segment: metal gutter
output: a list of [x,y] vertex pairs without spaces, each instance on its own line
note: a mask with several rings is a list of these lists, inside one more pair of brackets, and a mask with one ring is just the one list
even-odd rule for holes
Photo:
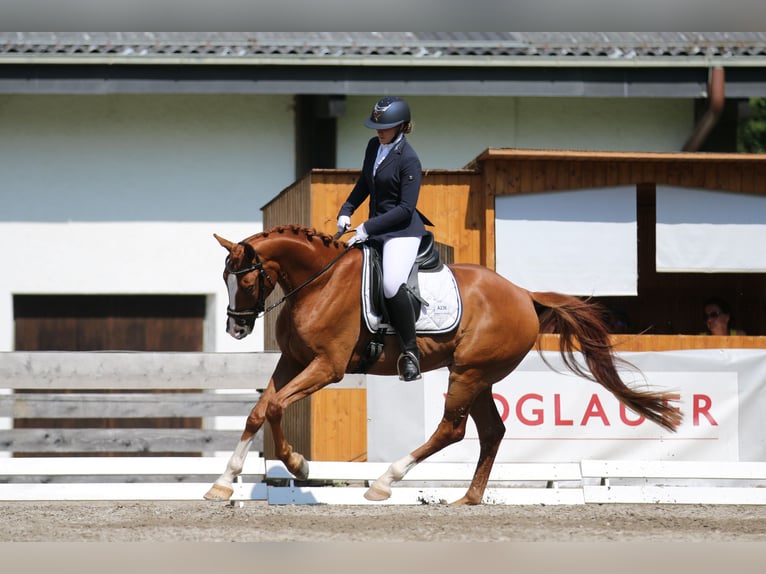
[[696,152],[704,143],[710,132],[716,125],[724,108],[726,96],[725,79],[725,70],[721,67],[714,67],[710,71],[708,97],[709,107],[697,123],[691,135],[683,147],[681,151],[690,152]]
[[612,59],[584,58],[515,57],[511,56],[495,57],[441,57],[437,56],[405,57],[354,56],[346,57],[256,56],[197,57],[159,56],[25,56],[0,54],[0,64],[29,65],[151,65],[230,66],[286,66],[387,67],[472,67],[495,68],[683,68],[740,67],[757,68],[766,67],[766,57],[731,58],[727,57],[655,58],[648,59],[636,58],[616,58]]

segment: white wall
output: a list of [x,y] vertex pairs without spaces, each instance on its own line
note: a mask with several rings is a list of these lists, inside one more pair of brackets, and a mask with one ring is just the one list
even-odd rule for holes
[[262,230],[261,207],[295,178],[291,100],[290,96],[109,96],[1,96],[0,106],[0,246],[0,351],[14,350],[12,295],[45,293],[152,294],[202,294],[211,296],[205,350],[232,351],[262,350],[262,331],[243,341],[236,341],[224,333],[226,290],[221,277],[225,253],[212,236],[214,232],[236,241]]
[[[206,351],[245,351],[262,349],[262,334],[237,342],[223,332],[226,295],[221,277],[224,252],[211,237],[214,231],[235,241],[262,230],[261,207],[294,181],[294,125],[291,95],[1,95],[0,105],[0,351],[13,350],[13,294],[52,293],[97,293],[208,294],[211,298]],[[692,128],[692,102],[680,100],[606,100],[579,98],[444,97],[409,97],[416,129],[411,137],[425,169],[460,169],[487,147],[530,147],[572,149],[679,150]],[[374,133],[361,125],[377,97],[349,97],[346,114],[339,119],[338,168],[360,168],[365,143]]]
[[[414,130],[409,138],[417,150],[425,169],[454,169],[463,167],[488,147],[505,148],[569,149],[636,151],[680,151],[693,128],[693,101],[673,99],[534,98],[492,97],[405,97],[413,113]],[[375,133],[362,125],[377,97],[350,97],[347,103],[347,114],[339,120],[338,168],[360,168],[366,142]]]
[[260,208],[294,179],[294,142],[292,122],[292,99],[288,96],[257,96],[111,95],[107,96],[0,96],[0,191],[2,199],[1,221],[262,221]]
[[204,351],[237,351],[263,350],[262,330],[256,330],[256,336],[237,342],[225,333],[225,313],[228,297],[222,277],[226,252],[213,238],[212,233],[240,239],[261,229],[261,224],[228,222],[123,222],[87,223],[0,223],[0,269],[4,270],[0,278],[0,352],[14,350],[13,294],[203,294],[211,298],[205,331]]

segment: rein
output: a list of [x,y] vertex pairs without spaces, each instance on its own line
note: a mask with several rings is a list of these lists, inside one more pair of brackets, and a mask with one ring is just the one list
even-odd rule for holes
[[263,264],[254,248],[248,244],[240,242],[241,245],[246,246],[253,252],[255,263],[244,269],[233,271],[228,268],[228,258],[227,261],[227,270],[231,273],[238,275],[248,273],[252,271],[259,271],[259,296],[256,307],[241,311],[227,307],[227,315],[236,318],[251,318],[258,319],[282,304],[290,297],[314,281],[326,272],[353,248],[353,245],[347,247],[326,265],[305,281],[287,293],[278,301],[265,308],[265,298],[263,294],[263,276],[265,275],[272,289],[276,286],[273,281],[263,268]]

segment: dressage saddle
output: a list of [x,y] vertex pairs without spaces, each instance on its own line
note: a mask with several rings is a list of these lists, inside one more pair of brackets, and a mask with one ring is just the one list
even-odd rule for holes
[[[407,289],[413,299],[417,318],[421,304],[429,305],[421,298],[418,280],[418,272],[439,272],[443,265],[438,252],[435,247],[435,240],[432,232],[426,230],[426,234],[421,239],[418,254],[409,275],[407,282]],[[370,282],[371,298],[374,312],[382,317],[384,323],[389,323],[389,316],[383,293],[382,266],[382,243],[375,241],[371,241],[366,244],[370,251]]]
[[[407,280],[406,289],[411,297],[416,318],[420,313],[421,305],[429,305],[421,296],[418,281],[418,272],[439,272],[443,266],[439,253],[435,248],[435,241],[432,232],[427,231],[421,240],[417,256]],[[370,264],[369,281],[370,297],[373,312],[381,317],[383,324],[390,324],[390,316],[385,300],[382,285],[382,244],[377,241],[370,241],[363,247],[368,250]],[[370,366],[376,362],[383,350],[386,329],[385,325],[372,334],[355,372],[366,373]]]

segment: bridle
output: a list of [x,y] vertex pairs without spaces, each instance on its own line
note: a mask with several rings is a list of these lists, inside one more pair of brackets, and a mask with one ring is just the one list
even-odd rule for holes
[[[235,320],[246,321],[252,318],[254,320],[266,313],[265,306],[265,299],[264,290],[266,280],[273,291],[275,284],[263,267],[263,263],[255,249],[244,241],[238,243],[244,248],[247,253],[252,253],[252,262],[250,266],[236,270],[231,267],[230,256],[227,256],[225,264],[226,271],[230,274],[237,276],[249,274],[251,272],[258,271],[257,282],[258,280],[258,294],[255,305],[249,309],[241,310],[232,309],[230,305],[227,305],[227,315]],[[246,289],[250,293],[254,290],[255,285]]]
[[[236,310],[227,305],[227,315],[238,322],[258,319],[283,303],[291,296],[315,280],[328,270],[353,248],[353,245],[347,247],[324,267],[301,284],[284,295],[280,300],[266,308],[264,288],[266,280],[272,290],[277,286],[265,270],[261,259],[255,249],[243,240],[238,245],[242,245],[247,253],[252,253],[253,262],[250,266],[237,270],[232,269],[229,255],[226,259],[225,266],[227,272],[236,276],[245,275],[254,271],[258,271],[258,296],[253,307],[243,310]],[[248,287],[247,292],[252,292],[256,286]]]

